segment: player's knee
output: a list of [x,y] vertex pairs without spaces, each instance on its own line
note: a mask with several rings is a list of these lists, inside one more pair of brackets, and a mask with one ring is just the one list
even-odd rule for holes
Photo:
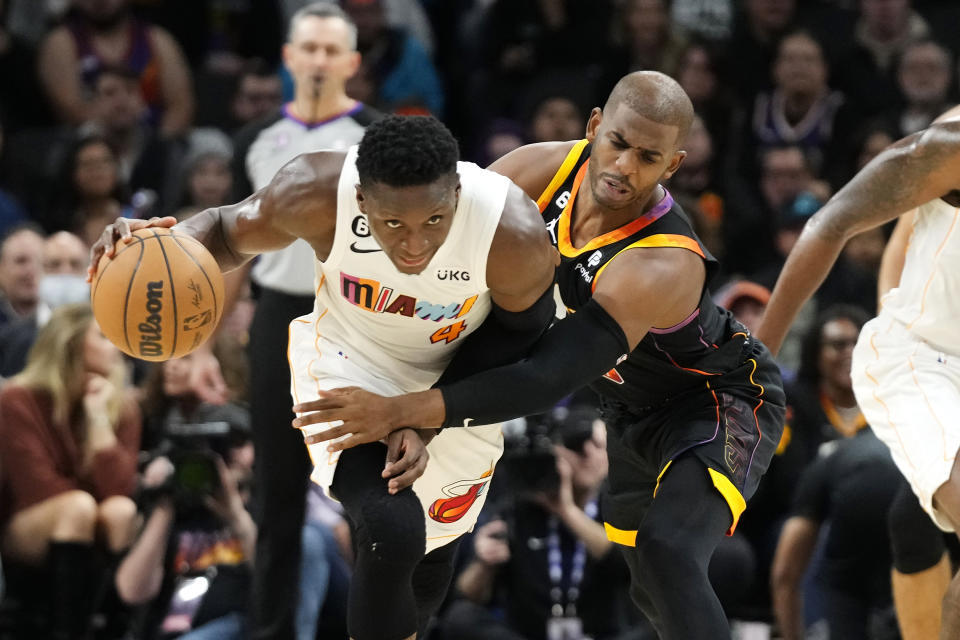
[[426,536],[423,510],[418,498],[412,491],[405,491],[395,495],[384,495],[369,499],[358,509],[357,538],[358,550],[366,551],[368,556],[374,561],[379,559],[395,563],[405,563],[416,564],[424,555]]
[[892,502],[887,517],[893,563],[896,570],[904,574],[912,574],[926,570],[936,565],[941,559],[945,550],[943,535],[920,505],[916,496],[904,485]]
[[635,552],[641,565],[644,569],[640,578],[644,587],[649,588],[653,582],[669,581],[671,576],[680,571],[686,573],[692,570],[699,570],[705,573],[705,567],[699,567],[691,550],[687,548],[682,539],[665,531],[654,528],[646,529],[641,527],[637,535]]

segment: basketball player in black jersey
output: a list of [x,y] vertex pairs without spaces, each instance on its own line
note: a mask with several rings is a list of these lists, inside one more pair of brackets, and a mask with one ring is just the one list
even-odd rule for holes
[[557,277],[568,315],[544,335],[528,359],[421,393],[385,399],[356,389],[342,389],[297,410],[311,413],[295,422],[295,426],[342,419],[344,424],[313,437],[316,442],[352,433],[351,437],[333,446],[336,450],[379,438],[402,426],[462,428],[541,412],[574,390],[588,383],[600,394],[609,431],[610,487],[601,507],[608,538],[621,545],[632,574],[631,595],[665,640],[694,640],[730,637],[727,619],[707,577],[707,564],[722,535],[731,533],[773,455],[783,430],[784,400],[778,369],[764,346],[727,311],[712,304],[706,285],[717,263],[692,231],[689,220],[661,184],[678,169],[686,153],[680,149],[693,116],[692,103],[676,82],[661,73],[637,72],[620,79],[603,108],[591,112],[585,141],[528,145],[511,153],[490,167],[507,175],[537,201],[562,260]]

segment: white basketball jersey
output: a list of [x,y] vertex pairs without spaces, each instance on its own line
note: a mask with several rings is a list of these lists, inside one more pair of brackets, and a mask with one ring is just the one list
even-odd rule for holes
[[370,374],[390,380],[407,392],[428,389],[438,378],[464,339],[480,326],[490,310],[490,297],[485,278],[489,249],[502,213],[510,180],[466,162],[457,163],[462,193],[447,237],[421,274],[411,275],[399,272],[370,234],[366,217],[356,204],[356,146],[348,151],[339,181],[336,230],[333,246],[326,262],[316,261],[317,292],[313,318],[319,335],[344,347],[345,354],[332,354],[357,360]]
[[899,286],[884,296],[882,303],[884,312],[892,315],[918,337],[945,352],[960,355],[960,246],[960,210],[939,198],[919,207],[911,237]]

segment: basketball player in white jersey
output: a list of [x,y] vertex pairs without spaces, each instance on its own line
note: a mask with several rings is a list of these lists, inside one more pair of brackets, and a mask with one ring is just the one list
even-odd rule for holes
[[[852,373],[857,400],[871,427],[890,449],[894,460],[936,525],[945,531],[960,530],[960,419],[960,187],[960,107],[950,110],[928,128],[894,143],[864,168],[809,221],[787,261],[769,303],[758,335],[775,353],[797,311],[822,282],[848,238],[917,208],[899,285],[884,296],[879,316],[865,325],[854,352]],[[960,577],[955,576],[944,599],[940,635],[943,640],[960,638]]]
[[[426,389],[438,381],[517,359],[544,332],[555,312],[552,290],[556,257],[536,205],[507,178],[458,160],[458,145],[448,130],[434,118],[390,116],[369,126],[359,146],[345,152],[327,151],[302,155],[281,169],[268,186],[236,205],[206,210],[177,225],[176,230],[199,239],[227,272],[262,252],[279,249],[302,237],[316,253],[316,298],[313,313],[291,322],[289,348],[293,398],[298,404],[315,400],[320,391],[352,385],[389,396]],[[356,561],[350,591],[348,628],[354,640],[393,640],[416,637],[441,602],[451,578],[455,540],[475,524],[503,445],[498,426],[443,431],[428,443],[426,460],[419,432],[407,428],[387,440],[329,455],[325,444],[311,446],[314,479],[342,502],[353,527]],[[146,226],[171,226],[174,220],[136,221],[120,219],[106,229],[92,251],[92,266],[132,230]]]

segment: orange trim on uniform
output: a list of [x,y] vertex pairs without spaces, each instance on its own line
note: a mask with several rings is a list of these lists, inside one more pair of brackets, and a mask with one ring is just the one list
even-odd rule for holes
[[537,201],[537,205],[541,213],[546,209],[556,191],[565,181],[576,162],[580,158],[583,149],[590,141],[583,139],[575,144],[568,153],[565,159],[544,191],[542,192]]
[[[924,287],[920,305],[920,311],[916,318],[906,325],[907,330],[912,329],[913,325],[922,318],[925,312],[925,302],[929,288],[937,273],[935,266],[932,270],[929,278]],[[953,220],[949,228],[935,254],[933,258],[934,265],[935,265],[949,238],[950,238],[960,216],[960,208],[956,208]]]
[[701,258],[706,259],[704,252],[697,241],[686,236],[671,234],[655,234],[639,240],[622,249],[607,261],[598,271],[594,277],[591,287],[591,292],[595,291],[599,277],[614,258],[615,258],[625,251],[637,248],[646,248],[667,247],[682,248],[687,249],[699,255]]
[[845,420],[840,414],[832,400],[821,391],[819,400],[824,413],[828,420],[838,433],[845,437],[849,437],[854,435],[867,426],[867,422],[862,412],[858,412],[854,420],[850,421]]
[[714,486],[722,496],[727,503],[732,515],[732,523],[726,534],[728,536],[732,536],[738,523],[739,519],[746,507],[746,502],[742,494],[734,485],[728,477],[722,473],[711,468],[706,468],[709,474]]
[[608,523],[604,522],[604,529],[608,540],[617,544],[624,546],[632,547],[636,546],[637,530],[622,530],[612,526]]

